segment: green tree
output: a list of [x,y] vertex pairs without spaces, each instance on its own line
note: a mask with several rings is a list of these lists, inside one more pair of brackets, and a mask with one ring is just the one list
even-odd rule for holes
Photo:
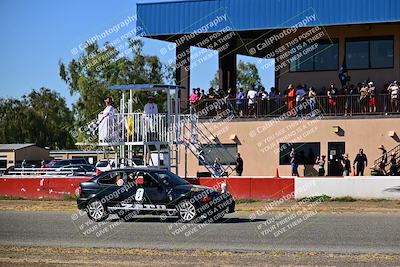
[[[259,75],[258,70],[255,64],[253,63],[246,63],[242,61],[239,61],[239,63],[237,67],[237,86],[238,88],[243,87],[243,88],[256,87],[261,86],[261,79]],[[218,88],[219,84],[218,82],[219,78],[219,74],[218,70],[217,70],[214,77],[210,82],[210,86],[214,88]]]
[[210,86],[214,88],[215,89],[219,88],[219,71],[217,70],[215,74],[213,79],[210,82]]
[[72,128],[73,120],[72,112],[68,108],[64,99],[56,92],[46,88],[42,88],[38,90],[34,90],[20,100],[11,98],[7,99],[0,99],[0,129],[0,143],[35,143],[40,146],[48,146],[54,148],[66,148],[73,147],[74,143],[70,132]]
[[[71,95],[78,94],[79,98],[73,106],[73,109],[76,120],[76,127],[79,128],[86,125],[91,121],[97,118],[97,114],[104,108],[103,100],[110,95],[113,98],[115,103],[119,103],[121,96],[121,92],[115,90],[111,91],[106,88],[112,85],[120,85],[150,83],[160,84],[163,80],[163,66],[157,56],[148,56],[143,54],[143,41],[136,39],[129,39],[129,46],[132,56],[128,57],[122,54],[110,44],[105,44],[103,48],[99,48],[97,44],[93,43],[87,46],[84,52],[76,59],[71,60],[68,64],[60,63],[59,73],[62,80],[66,82],[70,90]],[[135,109],[141,109],[147,101],[147,94],[142,92],[135,95],[138,100]],[[161,102],[161,96],[157,96],[156,101]],[[163,106],[160,102],[159,106],[162,111]]]
[[261,85],[261,80],[256,65],[253,63],[246,63],[242,61],[239,61],[239,63],[237,67],[237,87],[249,88],[250,87],[257,87]]

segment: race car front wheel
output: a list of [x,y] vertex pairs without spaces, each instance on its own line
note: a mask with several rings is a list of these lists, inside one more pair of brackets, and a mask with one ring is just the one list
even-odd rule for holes
[[182,200],[177,206],[178,215],[181,221],[187,223],[185,222],[190,222],[195,219],[197,214],[196,207],[188,200]]
[[105,220],[108,216],[109,215],[105,206],[98,200],[94,199],[89,202],[86,208],[88,217],[92,220],[98,222]]

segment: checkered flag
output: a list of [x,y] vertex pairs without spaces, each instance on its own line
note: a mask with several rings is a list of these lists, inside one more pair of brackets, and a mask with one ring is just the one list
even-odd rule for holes
[[96,121],[94,121],[90,123],[89,124],[86,131],[87,135],[92,136],[94,136],[95,135],[97,130],[99,126],[99,123]]

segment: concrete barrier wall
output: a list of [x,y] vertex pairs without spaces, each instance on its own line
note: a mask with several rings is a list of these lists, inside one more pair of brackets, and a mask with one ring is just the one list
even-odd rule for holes
[[30,199],[62,199],[66,197],[73,196],[77,187],[78,187],[80,183],[91,179],[90,177],[64,178],[5,178],[1,177],[0,180],[0,196],[5,196],[18,197]]
[[[220,189],[222,183],[226,182],[228,186],[228,191],[237,199],[254,199],[258,200],[269,199],[278,199],[285,196],[294,194],[294,178],[274,178],[248,177],[238,178],[190,178],[186,179],[193,184],[211,187],[215,187],[216,189]],[[68,196],[73,196],[80,183],[90,179],[90,177],[64,178],[26,178],[22,177],[18,178],[2,178],[0,180],[0,196],[8,196],[35,199],[62,199]]]
[[228,191],[237,199],[251,199],[258,200],[273,199],[277,199],[289,196],[294,194],[294,178],[273,178],[251,177],[237,177],[233,178],[188,178],[187,180],[193,184],[195,184],[210,187],[214,187],[220,190],[220,186],[224,181],[228,186]]
[[295,178],[295,198],[298,199],[305,197],[325,195],[332,197],[345,197],[347,196],[359,199],[400,199],[400,177],[380,176],[370,176],[358,177],[351,176],[347,177],[305,177]]

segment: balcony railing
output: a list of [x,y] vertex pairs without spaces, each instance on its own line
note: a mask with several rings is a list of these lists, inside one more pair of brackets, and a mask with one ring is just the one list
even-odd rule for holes
[[257,117],[277,117],[286,114],[298,106],[303,104],[307,108],[300,110],[296,115],[293,111],[290,116],[301,116],[309,113],[315,109],[318,109],[320,113],[326,116],[337,116],[370,115],[379,115],[400,114],[400,101],[392,99],[390,95],[386,94],[384,95],[378,95],[373,98],[368,97],[362,98],[358,95],[340,95],[331,97],[325,96],[317,96],[313,99],[306,97],[301,101],[296,102],[296,100],[285,97],[275,97],[267,99],[257,99],[255,104],[250,104],[248,99],[236,100],[238,99],[207,99],[201,100],[195,105],[191,104],[189,109],[184,112],[189,113],[189,112],[198,114],[199,118],[208,118],[218,116],[226,117],[225,114],[233,114],[236,118]]
[[157,142],[166,143],[177,141],[180,137],[181,124],[185,122],[190,115],[171,115],[168,122],[168,114],[154,114],[132,113],[120,113],[105,118],[100,124],[98,129],[99,133],[99,145],[104,146],[133,145],[137,145],[145,143]]

